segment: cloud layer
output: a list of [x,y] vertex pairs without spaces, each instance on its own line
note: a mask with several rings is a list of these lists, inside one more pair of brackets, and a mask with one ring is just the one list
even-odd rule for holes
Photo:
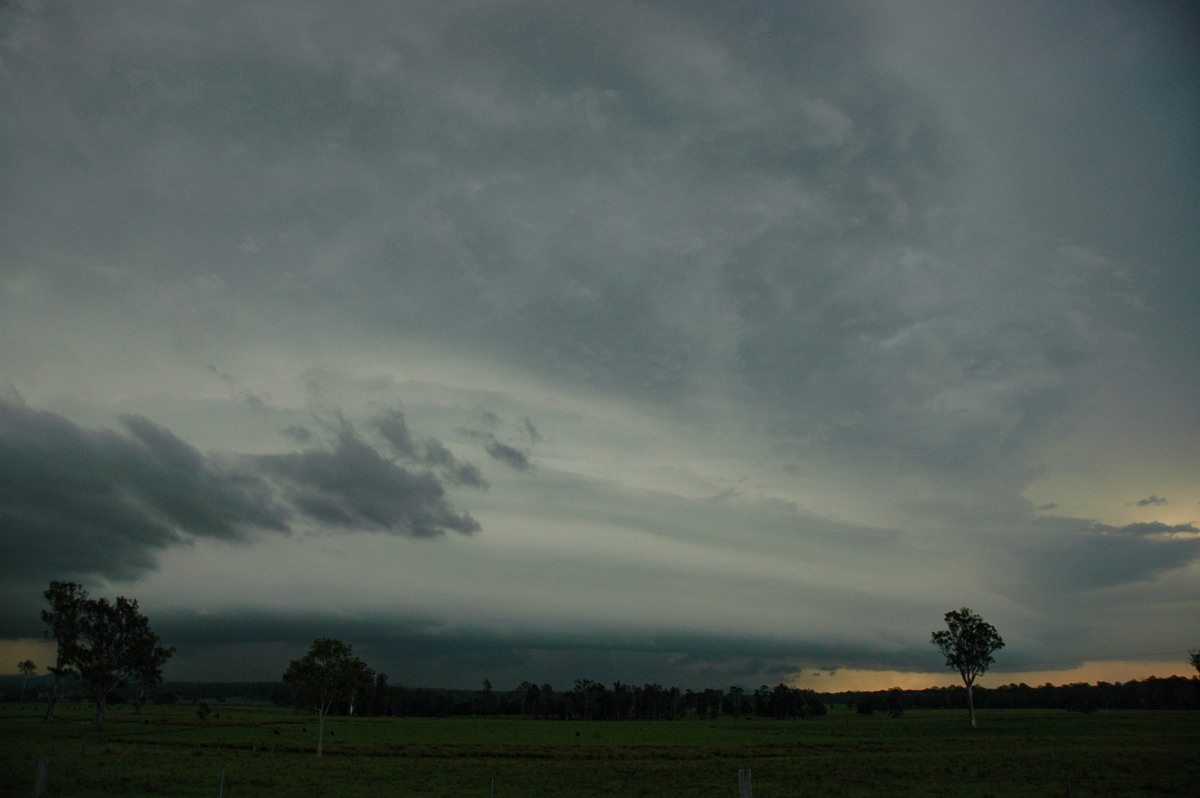
[[160,604],[185,668],[222,640],[264,664],[334,626],[376,652],[391,675],[443,673],[458,685],[525,667],[559,675],[594,656],[618,677],[623,657],[654,679],[765,679],[790,667],[938,668],[927,634],[946,608],[970,605],[1005,633],[1009,663],[1069,662],[1194,647],[1197,479],[1197,162],[1196,12],[1111,1],[1076,9],[967,3],[869,4],[853,9],[764,2],[699,8],[673,2],[211,3],[202,7],[13,2],[0,20],[0,307],[0,506],[11,635],[32,635],[41,582],[73,577]]

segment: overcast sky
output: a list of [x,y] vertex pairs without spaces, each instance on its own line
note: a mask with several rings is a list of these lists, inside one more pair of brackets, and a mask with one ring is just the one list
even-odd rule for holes
[[133,595],[176,654],[169,679],[275,679],[318,635],[343,638],[395,684],[506,688],[526,679],[566,688],[576,678],[687,685],[832,684],[829,671],[946,672],[928,637],[948,609],[972,607],[1004,635],[993,685],[1036,671],[1068,672],[1086,662],[1161,662],[1141,675],[1187,673],[1186,650],[1200,646],[1200,14],[1190,3],[745,2],[262,0],[243,2],[7,0],[0,12],[0,638],[40,638],[41,592],[52,578],[79,581],[95,595]]

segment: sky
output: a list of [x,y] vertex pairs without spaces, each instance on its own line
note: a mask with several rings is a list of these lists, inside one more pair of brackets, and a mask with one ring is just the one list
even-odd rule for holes
[[264,0],[253,2],[7,0],[0,4],[0,631],[9,672],[24,651],[49,665],[39,613],[50,580],[76,580],[97,596],[134,596],[174,655],[169,680],[275,680],[316,637],[340,637],[394,685],[505,688],[526,680],[568,689],[575,678],[697,687],[789,683],[826,689],[955,683],[929,638],[948,610],[971,607],[1006,640],[983,684],[1117,680],[1186,673],[1200,629],[1200,9],[1185,2],[793,2]]

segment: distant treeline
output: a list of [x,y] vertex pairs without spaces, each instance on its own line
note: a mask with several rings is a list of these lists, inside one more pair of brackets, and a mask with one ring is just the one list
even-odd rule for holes
[[[570,690],[556,690],[550,685],[525,682],[510,690],[494,690],[488,681],[478,690],[409,687],[389,685],[387,675],[376,674],[373,682],[338,709],[339,714],[430,717],[473,715],[506,715],[548,719],[617,720],[732,716],[736,717],[801,718],[821,716],[831,706],[845,706],[862,712],[901,713],[907,709],[962,709],[967,705],[964,687],[823,693],[786,686],[692,690],[653,684],[637,686],[618,682],[608,685],[585,679],[576,680]],[[1086,712],[1121,709],[1174,710],[1200,710],[1200,678],[1175,677],[1116,683],[1049,685],[1011,684],[993,688],[975,687],[975,701],[978,708],[1064,709]],[[162,704],[255,703],[291,706],[295,703],[291,690],[281,682],[165,682],[152,700]],[[22,690],[22,677],[0,677],[0,701],[18,701]],[[25,689],[26,701],[43,700],[49,684],[45,676],[30,678]],[[68,688],[65,699],[83,700],[83,695]],[[129,699],[118,689],[113,704]]]
[[827,710],[826,703],[815,692],[782,685],[749,693],[742,689],[692,691],[658,684],[630,685],[617,682],[609,686],[587,679],[577,679],[570,690],[558,691],[548,684],[522,683],[512,690],[496,691],[487,680],[479,691],[471,691],[389,686],[385,675],[377,675],[374,684],[357,699],[354,713],[363,715],[443,717],[454,715],[502,715],[571,720],[673,719],[691,716],[716,717],[722,714],[751,715],[784,718],[802,718],[823,715]]
[[[995,708],[1064,709],[1085,712],[1108,709],[1200,710],[1200,678],[1174,676],[1165,678],[1150,677],[1144,680],[1119,683],[1106,682],[1032,686],[1023,683],[987,688],[976,685],[974,689],[976,707]],[[830,704],[843,704],[867,711],[891,711],[907,709],[960,709],[966,707],[966,691],[962,686],[928,688],[920,690],[893,690],[873,692],[846,692],[821,695]]]

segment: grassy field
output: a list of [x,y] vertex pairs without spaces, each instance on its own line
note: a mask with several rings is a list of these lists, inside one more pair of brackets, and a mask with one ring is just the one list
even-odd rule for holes
[[738,769],[752,769],[754,798],[822,796],[1062,796],[1091,796],[1200,796],[1200,712],[1102,712],[1092,715],[1038,710],[984,711],[977,732],[966,727],[965,713],[947,711],[909,712],[896,720],[885,715],[862,716],[841,707],[822,718],[800,722],[729,718],[664,722],[568,722],[499,718],[403,719],[336,718],[328,723],[325,758],[314,757],[315,719],[287,710],[216,705],[216,714],[201,723],[193,707],[149,707],[138,717],[128,707],[112,707],[105,731],[94,731],[89,707],[65,705],[54,724],[41,723],[42,706],[0,705],[0,796],[31,796],[39,758],[50,758],[48,796],[79,798],[122,796],[488,796],[494,780],[495,798],[514,796],[653,796],[660,798],[738,795]]

